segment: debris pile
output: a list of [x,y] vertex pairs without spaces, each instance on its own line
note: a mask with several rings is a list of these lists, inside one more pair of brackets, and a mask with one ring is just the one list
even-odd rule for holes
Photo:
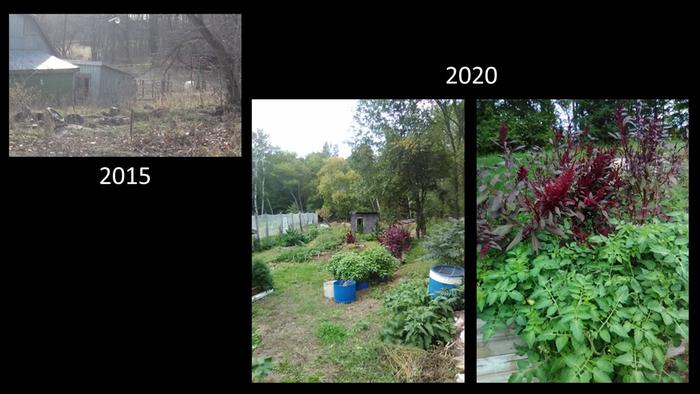
[[[131,119],[127,116],[123,115],[118,107],[112,107],[95,115],[91,115],[69,114],[64,117],[62,114],[52,107],[47,107],[43,112],[34,112],[30,107],[25,107],[14,115],[14,121],[24,126],[33,128],[42,127],[58,132],[63,131],[67,128],[78,129],[83,127],[90,128],[96,125],[115,126],[129,124]],[[69,125],[82,125],[82,127],[72,127]]]

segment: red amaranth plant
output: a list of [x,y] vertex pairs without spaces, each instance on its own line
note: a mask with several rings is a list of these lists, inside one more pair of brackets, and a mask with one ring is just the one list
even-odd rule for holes
[[395,224],[391,224],[380,236],[378,241],[387,248],[394,257],[401,258],[403,252],[409,249],[411,241],[410,237],[410,233],[401,227]]
[[[664,127],[664,119],[653,115],[643,116],[641,102],[637,102],[633,108],[634,116],[628,114],[618,101],[615,112],[615,118],[619,133],[613,135],[620,140],[623,152],[622,165],[626,181],[622,184],[624,191],[624,198],[623,205],[629,218],[641,223],[651,216],[666,218],[662,210],[661,202],[668,197],[671,187],[677,183],[677,176],[680,171],[683,158],[687,153],[688,144],[676,148],[670,141]],[[631,144],[629,136],[635,140],[637,144]]]
[[[627,211],[629,217],[640,222],[651,216],[666,218],[659,205],[676,181],[687,146],[674,147],[667,143],[662,119],[653,116],[643,116],[639,103],[631,117],[619,104],[614,114],[619,133],[611,133],[621,141],[620,148],[602,149],[594,146],[587,130],[575,132],[570,121],[566,131],[554,127],[551,154],[535,152],[529,170],[523,166],[515,167],[507,138],[508,125],[501,124],[498,144],[503,151],[504,167],[489,178],[489,170],[480,170],[481,183],[478,190],[477,205],[477,252],[482,256],[494,249],[501,250],[508,241],[507,251],[529,235],[535,252],[539,249],[538,233],[545,230],[564,239],[571,237],[582,244],[592,234],[608,235],[615,228],[610,222],[611,212]],[[523,224],[522,211],[529,212],[531,218]],[[518,229],[514,237],[509,234]]]

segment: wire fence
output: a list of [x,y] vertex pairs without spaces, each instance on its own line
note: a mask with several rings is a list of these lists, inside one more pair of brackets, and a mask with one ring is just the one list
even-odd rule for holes
[[313,224],[318,224],[318,215],[315,213],[294,213],[292,214],[262,215],[257,215],[257,226],[256,223],[256,216],[252,214],[252,229],[256,231],[261,239],[271,236],[282,234],[290,228],[293,228],[298,230],[303,229],[308,225]]

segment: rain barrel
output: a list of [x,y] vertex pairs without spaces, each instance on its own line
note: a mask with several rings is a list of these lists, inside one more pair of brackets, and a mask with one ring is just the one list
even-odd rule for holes
[[430,296],[434,298],[441,289],[448,289],[457,287],[462,283],[464,276],[464,268],[460,266],[446,265],[436,265],[431,268],[429,275],[429,281],[428,292]]
[[334,299],[336,303],[341,303],[345,304],[354,302],[356,299],[356,282],[353,280],[344,280],[340,279],[336,280],[333,286],[334,295]]
[[356,289],[357,291],[362,290],[366,288],[368,288],[368,282],[367,280],[363,280],[356,283]]

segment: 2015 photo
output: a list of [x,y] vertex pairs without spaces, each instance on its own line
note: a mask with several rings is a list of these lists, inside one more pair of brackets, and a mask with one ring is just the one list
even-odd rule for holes
[[108,156],[112,157],[131,156],[240,156],[241,152],[241,37],[241,16],[236,14],[10,14],[9,19],[9,156]]

